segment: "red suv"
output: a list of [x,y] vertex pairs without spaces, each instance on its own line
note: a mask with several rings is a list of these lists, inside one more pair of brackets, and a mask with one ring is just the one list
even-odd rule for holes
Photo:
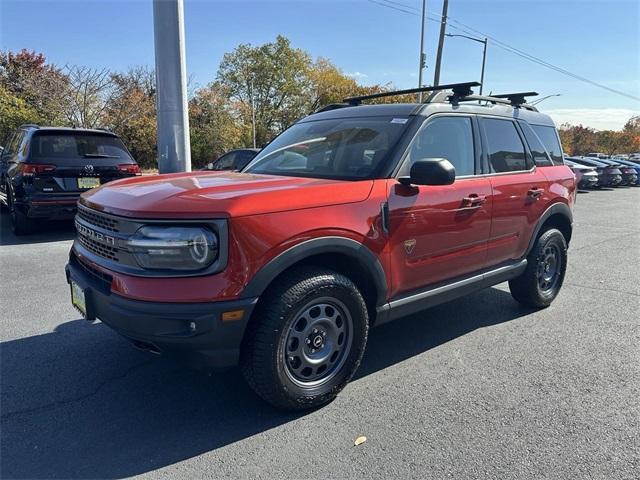
[[361,105],[368,97],[353,98],[302,119],[266,146],[242,172],[190,172],[116,181],[81,195],[76,220],[77,234],[66,270],[74,304],[88,320],[98,318],[138,346],[151,352],[175,356],[203,368],[239,365],[250,386],[267,401],[280,408],[301,409],[319,406],[333,399],[357,370],[364,352],[369,328],[507,280],[515,300],[532,307],[547,307],[560,291],[566,269],[576,188],[573,172],[564,164],[555,124],[518,96],[476,97],[468,84],[457,84],[452,92],[435,92],[426,103]]

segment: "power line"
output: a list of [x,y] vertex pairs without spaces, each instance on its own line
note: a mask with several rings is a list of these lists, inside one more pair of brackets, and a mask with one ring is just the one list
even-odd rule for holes
[[[576,74],[518,49],[492,36],[482,32],[449,16],[448,18],[450,27],[471,35],[481,35],[491,40],[491,44],[501,49],[516,55],[524,59],[572,78],[622,96],[638,101],[640,101],[640,97],[615,89]],[[417,12],[410,11],[409,9],[414,7],[391,0],[368,0],[369,2],[414,16],[420,16]],[[435,17],[434,14],[427,14],[428,20],[437,23],[441,23],[441,15],[436,14],[439,18]],[[402,4],[402,8],[398,6]]]

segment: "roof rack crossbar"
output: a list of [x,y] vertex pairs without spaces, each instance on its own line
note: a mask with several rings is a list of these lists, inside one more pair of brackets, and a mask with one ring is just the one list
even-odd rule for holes
[[499,98],[508,99],[512,106],[518,106],[522,105],[526,103],[526,97],[536,96],[540,95],[537,92],[532,91],[528,92],[520,92],[501,94],[492,94],[491,97],[495,98]]
[[342,101],[352,106],[360,105],[362,101],[386,97],[417,93],[422,92],[431,92],[452,89],[455,97],[464,97],[472,94],[471,88],[474,87],[480,86],[480,82],[467,82],[463,83],[450,84],[427,87],[423,87],[379,93],[367,95],[346,98]]

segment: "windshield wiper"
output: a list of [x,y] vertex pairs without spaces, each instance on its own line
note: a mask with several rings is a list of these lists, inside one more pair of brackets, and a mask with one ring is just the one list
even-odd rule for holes
[[95,153],[86,153],[85,152],[84,157],[91,158],[120,158],[120,157],[116,155],[112,155]]

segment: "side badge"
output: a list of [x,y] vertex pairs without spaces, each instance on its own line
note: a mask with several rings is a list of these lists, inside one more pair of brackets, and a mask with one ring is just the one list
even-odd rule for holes
[[404,244],[405,250],[408,255],[412,253],[414,250],[416,244],[416,240],[415,239],[412,239],[404,241]]

